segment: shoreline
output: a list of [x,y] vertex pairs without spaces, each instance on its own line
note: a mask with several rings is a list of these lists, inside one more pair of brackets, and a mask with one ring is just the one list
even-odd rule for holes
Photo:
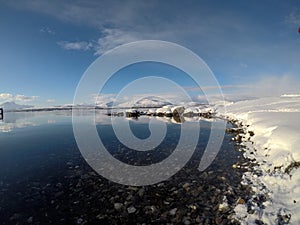
[[[24,222],[29,221],[36,223],[40,222],[46,224],[50,221],[83,224],[93,223],[120,224],[144,223],[157,224],[193,224],[197,223],[208,224],[239,224],[233,219],[234,207],[238,204],[245,204],[249,196],[250,187],[241,184],[242,172],[250,167],[249,161],[243,158],[240,152],[236,151],[235,143],[231,141],[232,135],[227,133],[223,149],[212,166],[206,171],[202,172],[197,169],[202,155],[202,147],[198,148],[193,158],[182,170],[167,180],[151,186],[141,187],[135,187],[116,184],[109,181],[95,173],[86,163],[79,152],[71,148],[64,148],[63,155],[59,148],[55,148],[49,152],[51,157],[47,156],[45,151],[42,155],[34,155],[34,157],[43,157],[38,160],[39,164],[45,167],[45,162],[50,160],[53,164],[49,165],[48,170],[40,169],[36,170],[39,166],[33,163],[27,165],[36,173],[31,173],[16,180],[3,179],[3,187],[9,186],[12,188],[0,191],[2,201],[5,206],[0,212],[4,215],[3,219],[8,224],[20,221]],[[64,139],[62,128],[58,131],[51,129],[55,134]],[[26,154],[22,159],[26,161],[31,159],[30,154]],[[233,168],[233,164],[242,166],[238,170]],[[39,127],[37,134],[42,135],[39,131],[45,128]],[[210,126],[202,127],[208,131]],[[205,146],[205,138],[204,142],[199,146]],[[162,151],[169,151],[163,147]],[[26,137],[27,143],[31,141]],[[34,141],[36,136],[31,136]],[[14,171],[12,166],[9,171]],[[21,143],[24,139],[18,139]],[[175,123],[170,126],[177,126]],[[52,137],[47,133],[47,137]],[[31,208],[31,204],[36,206]],[[7,152],[14,155],[11,151]]]
[[228,120],[238,122],[243,129],[252,131],[254,135],[251,138],[249,133],[244,134],[239,138],[245,149],[244,156],[251,160],[255,159],[258,164],[256,168],[258,175],[253,173],[244,173],[244,182],[251,185],[253,190],[256,194],[255,198],[259,198],[259,196],[268,196],[262,206],[254,205],[255,213],[249,215],[247,212],[248,208],[240,206],[236,208],[236,212],[242,216],[238,217],[242,224],[251,224],[260,218],[264,223],[271,224],[293,224],[298,225],[300,222],[300,208],[299,204],[300,200],[300,155],[298,149],[300,142],[299,138],[300,112],[300,103],[299,98],[290,98],[275,97],[271,98],[267,98],[244,101],[233,103],[226,106],[227,111],[226,115],[219,115]]
[[[226,106],[228,112],[224,115],[219,114],[217,106],[210,109],[217,111],[214,117],[223,119],[236,125],[241,132],[237,134],[234,141],[242,148],[244,157],[256,163],[253,171],[244,172],[242,184],[249,184],[255,194],[252,196],[252,200],[243,205],[238,205],[235,210],[237,214],[235,218],[239,220],[242,224],[253,223],[260,221],[270,224],[298,224],[300,217],[296,215],[300,211],[299,202],[300,202],[299,193],[300,176],[299,171],[300,161],[296,150],[292,150],[299,145],[297,145],[299,138],[297,138],[298,130],[297,123],[292,120],[299,118],[300,106],[298,98],[269,98],[265,99],[257,99],[233,103]],[[65,110],[71,109],[52,109],[46,111]],[[282,130],[285,126],[285,121],[289,129]],[[157,109],[160,107],[146,107],[142,109],[152,108]],[[270,105],[265,105],[267,101]],[[110,109],[101,109],[104,110],[112,110]],[[289,100],[286,104],[285,100]],[[276,104],[279,104],[279,108]]]

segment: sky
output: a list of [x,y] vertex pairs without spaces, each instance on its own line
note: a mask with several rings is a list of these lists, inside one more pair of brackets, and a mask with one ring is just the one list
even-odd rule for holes
[[[75,91],[79,81],[90,64],[107,51],[120,45],[139,40],[160,40],[173,42],[188,48],[202,58],[210,68],[227,96],[266,96],[300,92],[300,35],[298,31],[300,24],[300,2],[292,0],[280,1],[275,0],[253,1],[201,1],[193,0],[181,1],[171,0],[161,1],[155,0],[151,1],[137,0],[122,1],[110,0],[88,1],[77,0],[73,1],[19,0],[6,1],[0,0],[0,103],[14,101],[20,104],[39,105],[56,105],[72,103]],[[193,82],[177,69],[154,63],[125,68],[122,75],[116,75],[105,87],[102,94],[109,96],[116,94],[126,83],[145,75],[159,75],[171,78],[195,97],[200,93]]]

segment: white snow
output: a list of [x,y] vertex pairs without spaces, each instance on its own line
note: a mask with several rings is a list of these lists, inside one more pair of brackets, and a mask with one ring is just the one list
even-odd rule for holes
[[156,113],[167,113],[165,112],[169,109],[165,108],[158,108],[156,111]]
[[[226,117],[232,119],[236,119],[240,121],[245,125],[249,125],[247,129],[253,131],[255,135],[250,139],[254,143],[248,142],[243,143],[248,149],[244,156],[251,158],[255,157],[262,172],[262,176],[255,176],[250,173],[245,173],[244,178],[244,183],[252,182],[253,189],[258,193],[268,193],[270,200],[263,204],[267,207],[260,213],[248,214],[244,219],[244,215],[245,208],[239,205],[236,209],[237,218],[243,214],[243,224],[252,224],[258,217],[268,224],[278,224],[278,214],[283,215],[287,215],[292,214],[290,224],[300,224],[300,168],[294,168],[288,175],[285,170],[292,162],[300,162],[300,95],[283,95],[280,97],[264,98],[253,100],[242,101],[226,105],[227,112]],[[248,133],[243,139],[246,140],[250,137]],[[254,151],[254,155],[249,153]],[[263,185],[267,188],[262,189]]]
[[168,114],[172,114],[172,111],[168,109],[165,113]]
[[187,107],[189,108],[185,108],[184,113],[196,113],[194,114],[200,113],[200,109],[197,107]]
[[168,106],[164,106],[161,108],[156,109],[156,113],[160,113],[167,114],[174,113],[174,109],[175,110],[180,114],[182,114],[184,112],[185,108],[182,106],[178,106],[166,105]]
[[[237,102],[225,102],[227,114],[219,115],[231,119],[236,119],[242,122],[247,130],[255,132],[252,138],[248,132],[243,138],[247,151],[243,154],[249,158],[255,158],[259,165],[256,169],[261,170],[262,175],[258,176],[250,172],[245,172],[242,184],[250,184],[255,193],[268,194],[269,198],[264,204],[265,208],[254,207],[254,214],[249,214],[245,205],[238,204],[236,208],[236,217],[244,224],[254,224],[256,219],[260,219],[267,224],[278,224],[278,215],[291,215],[290,224],[300,225],[300,168],[293,168],[288,175],[285,170],[294,162],[300,162],[300,94],[286,94],[279,97],[273,97],[250,100],[245,100]],[[157,109],[149,109],[150,113],[159,112],[165,113],[176,110],[180,113],[187,112],[203,113],[214,111],[214,108],[204,106],[197,106],[194,103],[183,106],[167,106]],[[139,104],[143,106],[162,105],[169,103],[163,100],[150,98],[141,100]],[[157,117],[157,119],[175,123],[179,123],[173,118],[163,118]],[[225,104],[215,103],[215,108],[217,111]],[[187,122],[196,118],[187,118]],[[1,130],[8,130],[4,126]],[[246,140],[250,137],[250,141]]]
[[[97,101],[97,106],[106,107],[109,105],[114,107],[115,108],[120,108],[141,107],[145,108],[146,107],[160,107],[166,105],[170,105],[171,103],[163,98],[162,98],[155,96],[151,96],[135,95],[137,96],[126,97],[120,99],[119,98],[117,102],[114,100],[117,100],[110,97],[109,99],[103,98],[98,98]],[[106,102],[109,100],[111,102]]]
[[132,113],[136,113],[137,110],[135,109],[126,109],[125,112]]

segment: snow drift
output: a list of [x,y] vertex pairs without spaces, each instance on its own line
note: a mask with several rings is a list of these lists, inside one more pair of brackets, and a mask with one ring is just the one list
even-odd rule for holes
[[[251,183],[255,192],[263,192],[269,194],[270,200],[265,203],[266,208],[259,211],[251,215],[246,213],[246,206],[239,205],[236,209],[237,217],[242,220],[244,224],[255,224],[255,219],[259,218],[264,222],[268,224],[281,224],[286,221],[279,221],[284,218],[292,224],[300,224],[300,170],[299,166],[300,160],[300,95],[283,95],[280,97],[264,98],[253,100],[241,101],[227,105],[227,112],[226,117],[230,119],[236,119],[248,126],[248,130],[253,131],[255,135],[250,138],[254,143],[244,142],[249,151],[245,151],[245,156],[249,158],[255,158],[259,165],[259,167],[262,171],[262,176],[257,176],[248,172],[244,176],[245,182]],[[245,136],[243,140],[247,140],[249,136]]]

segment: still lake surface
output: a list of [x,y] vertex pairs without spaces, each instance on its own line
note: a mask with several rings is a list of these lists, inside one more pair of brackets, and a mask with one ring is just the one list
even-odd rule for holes
[[[96,173],[86,162],[81,155],[76,143],[73,132],[71,111],[55,111],[51,112],[26,112],[6,113],[3,121],[0,121],[0,224],[154,224],[202,224],[236,224],[231,219],[234,205],[239,197],[246,200],[249,195],[249,189],[240,184],[243,170],[232,169],[232,164],[247,164],[246,160],[242,157],[242,153],[236,150],[235,143],[230,141],[233,136],[226,134],[221,148],[215,160],[206,170],[201,172],[197,169],[208,140],[212,123],[217,123],[217,120],[201,120],[186,123],[200,123],[201,128],[197,147],[192,157],[183,169],[167,180],[153,185],[138,187],[122,185],[110,181]],[[105,146],[116,159],[131,165],[147,165],[161,161],[171,154],[178,141],[181,124],[171,122],[171,119],[166,119],[167,127],[166,137],[155,151],[145,152],[139,152],[128,149],[119,142],[115,135],[110,122],[110,117],[105,115],[106,111],[98,111],[96,118],[97,130]],[[143,139],[150,135],[147,117],[141,117],[135,120],[130,121],[130,128],[137,137]],[[230,206],[222,211],[218,205],[224,201],[225,195]],[[89,112],[85,112],[84,117],[89,116]]]

